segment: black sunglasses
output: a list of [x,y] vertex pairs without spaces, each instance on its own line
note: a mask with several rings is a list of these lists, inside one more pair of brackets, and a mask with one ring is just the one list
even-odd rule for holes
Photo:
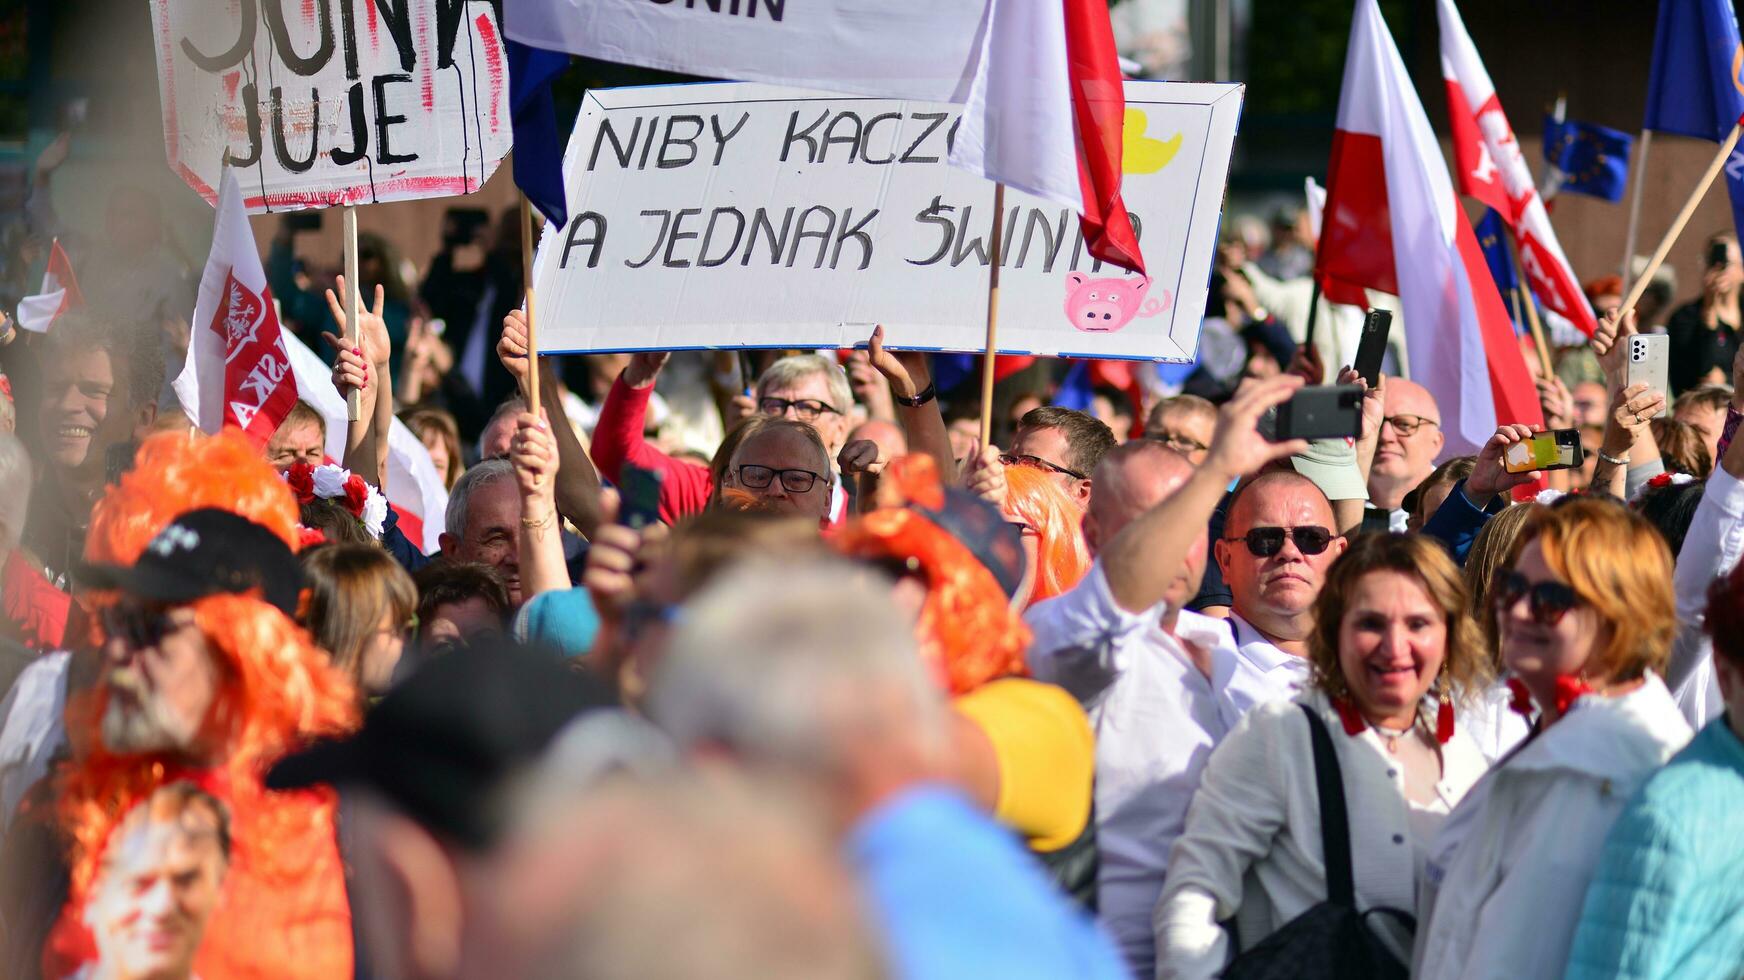
[[1274,556],[1280,552],[1286,539],[1292,540],[1302,554],[1312,556],[1325,552],[1336,535],[1327,528],[1319,526],[1302,526],[1290,528],[1270,526],[1252,528],[1242,537],[1224,538],[1230,542],[1243,542],[1252,555],[1263,558]]
[[1496,580],[1494,602],[1499,611],[1513,607],[1523,597],[1528,600],[1528,610],[1532,619],[1540,625],[1555,626],[1570,611],[1583,602],[1572,586],[1562,582],[1548,580],[1533,583],[1518,571],[1509,571]]
[[1027,465],[1036,467],[1052,472],[1070,476],[1076,479],[1087,479],[1085,474],[1047,460],[1037,456],[1025,454],[1004,453],[999,458],[1000,462],[1006,466]]
[[778,475],[782,486],[787,492],[796,494],[809,492],[821,477],[816,473],[802,469],[776,469],[756,464],[742,464],[737,471],[738,480],[744,486],[750,489],[766,489]]

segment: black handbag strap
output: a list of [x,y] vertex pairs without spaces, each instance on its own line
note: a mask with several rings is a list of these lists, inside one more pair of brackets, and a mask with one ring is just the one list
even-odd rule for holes
[[1300,704],[1300,708],[1307,717],[1314,760],[1321,821],[1323,853],[1327,886],[1327,902],[1355,910],[1355,894],[1350,845],[1350,836],[1342,776],[1332,741],[1321,718],[1309,704]]

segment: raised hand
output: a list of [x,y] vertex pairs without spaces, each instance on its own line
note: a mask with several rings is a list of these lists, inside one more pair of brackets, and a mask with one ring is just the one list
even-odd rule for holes
[[[893,394],[905,398],[914,398],[919,392],[905,359],[884,348],[885,333],[882,324],[875,326],[868,343],[868,359],[871,365],[888,380]],[[913,356],[924,357],[916,352]]]
[[1653,418],[1667,405],[1664,393],[1653,390],[1644,382],[1628,386],[1617,393],[1613,398],[1612,412],[1615,422],[1633,436],[1643,428],[1649,425]]
[[1573,427],[1575,415],[1573,400],[1571,394],[1560,378],[1552,377],[1548,378],[1540,377],[1535,380],[1545,420],[1545,426],[1549,429],[1563,429]]
[[1000,451],[994,446],[983,446],[978,455],[972,455],[967,462],[963,476],[963,482],[966,489],[1003,510],[1008,493],[1004,464],[999,459]]
[[1202,469],[1211,471],[1225,482],[1256,473],[1272,461],[1307,451],[1309,442],[1300,439],[1274,443],[1261,436],[1257,428],[1259,419],[1267,410],[1288,400],[1304,383],[1302,376],[1285,374],[1244,385],[1220,410],[1211,445]]
[[843,475],[870,474],[875,475],[881,473],[889,461],[878,445],[873,440],[861,439],[847,443],[838,454],[838,464]]
[[515,471],[518,485],[523,501],[523,516],[537,522],[555,513],[554,492],[558,460],[556,442],[545,421],[529,412],[522,412],[516,419],[516,430],[510,442],[510,459]]
[[527,326],[524,312],[517,309],[509,312],[504,319],[504,328],[496,348],[498,357],[503,366],[515,379],[518,386],[524,388],[530,364]]
[[337,353],[331,376],[332,382],[341,395],[347,398],[352,391],[362,393],[368,391],[371,385],[369,364],[360,348],[347,348],[339,346],[337,339],[330,334],[323,334],[324,339],[335,346]]
[[1481,509],[1489,504],[1495,495],[1509,491],[1517,486],[1536,481],[1542,475],[1537,471],[1510,473],[1506,471],[1504,460],[1508,447],[1533,437],[1533,430],[1528,425],[1502,425],[1485,444],[1477,455],[1473,471],[1465,482],[1465,494],[1470,502]]
[[1361,408],[1363,422],[1362,439],[1378,439],[1379,429],[1385,415],[1384,400],[1386,381],[1385,375],[1380,375],[1378,384],[1371,390],[1366,381],[1353,367],[1347,365],[1340,370],[1334,382],[1338,385],[1355,385],[1362,389],[1364,396]]
[[633,354],[623,371],[621,377],[625,384],[633,388],[641,389],[652,385],[671,356],[668,351],[650,351]]
[[1603,315],[1589,344],[1599,360],[1609,386],[1613,392],[1621,388],[1625,370],[1626,345],[1622,342],[1624,338],[1637,333],[1635,312],[1631,310],[1626,318],[1619,319],[1620,310],[1610,310]]
[[[359,328],[354,332],[348,329],[347,304],[341,302],[334,289],[326,289],[325,296],[331,313],[340,330],[341,337],[323,332],[323,338],[337,350],[354,348],[373,365],[386,365],[391,357],[392,348],[383,316],[385,297],[384,288],[378,284],[375,289],[373,307],[359,303]],[[337,279],[338,290],[342,295],[349,285],[341,274]],[[352,337],[348,344],[341,336]]]

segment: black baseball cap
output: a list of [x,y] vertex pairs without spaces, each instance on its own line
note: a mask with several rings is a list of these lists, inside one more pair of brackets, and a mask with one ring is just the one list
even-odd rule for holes
[[1008,598],[1015,596],[1022,583],[1026,569],[1026,557],[1022,547],[1021,532],[1010,524],[1000,510],[984,499],[959,488],[945,487],[941,508],[930,508],[911,501],[908,506],[926,517],[957,540],[990,571]]
[[583,712],[617,707],[612,688],[592,675],[574,670],[545,651],[532,649],[503,637],[490,637],[436,656],[393,689],[366,714],[362,727],[350,737],[318,743],[279,760],[267,774],[266,787],[280,791],[320,784],[369,787],[380,792],[419,824],[471,850],[485,850],[496,840],[504,824],[499,792],[511,776],[539,759],[561,729]]
[[259,589],[264,600],[294,619],[303,579],[297,558],[283,540],[264,527],[230,511],[217,508],[203,508],[182,513],[154,537],[131,567],[105,564],[83,564],[77,577],[81,584],[97,590],[118,590],[144,600],[182,604],[216,594],[237,594]]

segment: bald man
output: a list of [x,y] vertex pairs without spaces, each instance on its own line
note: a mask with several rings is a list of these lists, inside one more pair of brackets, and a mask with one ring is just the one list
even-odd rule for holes
[[1096,730],[1095,812],[1097,820],[1099,917],[1120,946],[1135,977],[1154,976],[1153,910],[1161,893],[1171,844],[1180,833],[1206,758],[1240,717],[1224,694],[1242,670],[1229,628],[1221,621],[1183,609],[1198,591],[1207,559],[1207,525],[1227,483],[1301,447],[1300,443],[1269,444],[1255,432],[1258,416],[1302,384],[1299,378],[1279,377],[1251,387],[1224,408],[1202,466],[1154,440],[1131,442],[1109,451],[1092,473],[1095,488],[1082,523],[1086,540],[1098,560],[1072,591],[1032,607],[1025,617],[1035,633],[1028,660],[1036,678],[1063,686],[1082,702]]
[[1387,377],[1384,389],[1384,417],[1368,480],[1368,488],[1371,507],[1384,513],[1390,530],[1399,533],[1405,532],[1408,516],[1401,507],[1405,496],[1432,472],[1444,443],[1439,409],[1433,397],[1426,388],[1407,379]]
[[909,448],[905,433],[902,428],[895,424],[884,420],[872,419],[860,424],[849,433],[846,442],[850,443],[860,440],[869,440],[878,446],[880,456],[889,461],[908,454]]

